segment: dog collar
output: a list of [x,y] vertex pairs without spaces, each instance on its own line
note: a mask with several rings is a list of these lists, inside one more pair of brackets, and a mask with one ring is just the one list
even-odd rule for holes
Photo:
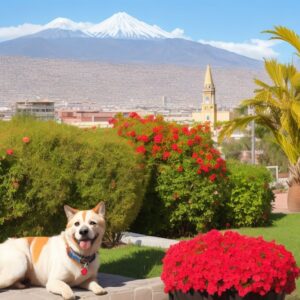
[[80,254],[75,251],[70,247],[67,247],[67,253],[69,257],[78,263],[81,264],[82,267],[81,272],[82,275],[86,275],[88,270],[88,265],[95,260],[96,256],[95,252],[93,255],[88,256],[84,256]]

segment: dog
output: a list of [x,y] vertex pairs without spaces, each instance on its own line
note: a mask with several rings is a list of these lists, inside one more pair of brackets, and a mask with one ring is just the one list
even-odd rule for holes
[[12,287],[13,288],[25,288],[24,282],[28,282],[33,285],[46,287],[47,291],[52,293],[61,295],[65,300],[76,299],[71,287],[78,287],[92,291],[96,295],[106,294],[106,290],[97,283],[97,273],[99,266],[98,251],[100,247],[105,230],[105,204],[101,201],[97,206],[90,210],[81,211],[65,205],[64,209],[68,220],[66,228],[60,235],[49,237],[35,237],[11,238],[0,245],[0,289]]

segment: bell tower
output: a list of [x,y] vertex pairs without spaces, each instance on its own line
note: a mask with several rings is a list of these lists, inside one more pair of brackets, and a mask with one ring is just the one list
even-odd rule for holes
[[202,111],[201,111],[204,118],[204,120],[202,121],[210,122],[213,130],[216,126],[217,116],[217,109],[215,101],[215,88],[212,77],[211,70],[210,66],[208,65],[206,69],[204,84],[204,86],[202,96],[203,97],[202,102]]

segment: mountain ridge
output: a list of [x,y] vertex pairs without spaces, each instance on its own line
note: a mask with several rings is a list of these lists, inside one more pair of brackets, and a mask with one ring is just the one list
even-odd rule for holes
[[[194,65],[203,66],[210,64],[214,67],[228,67],[259,68],[262,64],[262,62],[246,57],[221,49],[199,43],[181,39],[132,40],[124,39],[77,37],[49,38],[38,36],[28,36],[0,43],[0,55],[11,56],[22,56],[44,58],[75,59],[76,60],[93,60],[114,63],[172,64],[179,65]],[[59,34],[65,34],[65,32],[59,31]],[[50,31],[47,31],[48,36]]]

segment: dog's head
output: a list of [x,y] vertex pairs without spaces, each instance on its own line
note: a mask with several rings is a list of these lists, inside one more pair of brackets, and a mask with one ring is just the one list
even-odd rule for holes
[[97,206],[90,210],[86,210],[82,211],[75,209],[67,205],[63,206],[68,220],[67,226],[65,231],[65,235],[67,242],[72,249],[84,255],[89,255],[95,253],[99,249],[105,230],[105,204],[101,201]]

